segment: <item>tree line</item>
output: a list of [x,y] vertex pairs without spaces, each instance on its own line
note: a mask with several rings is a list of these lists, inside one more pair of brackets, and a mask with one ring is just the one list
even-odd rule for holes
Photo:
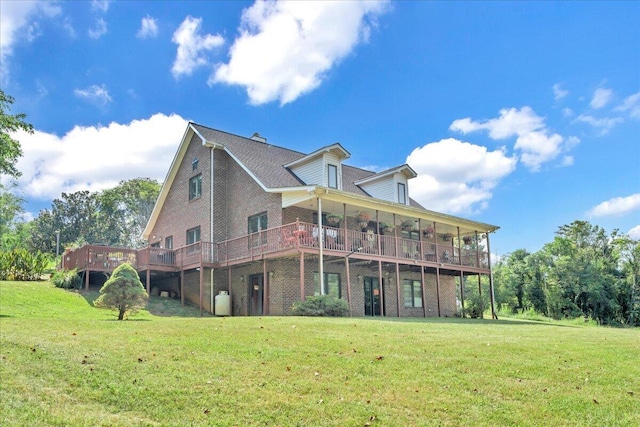
[[[519,249],[502,258],[493,268],[496,303],[500,309],[514,312],[531,311],[557,319],[582,317],[595,320],[600,324],[640,326],[640,242],[615,230],[609,234],[602,228],[585,221],[576,221],[559,227],[553,240],[542,247],[539,251],[531,253],[525,249]],[[489,300],[482,302],[486,308]]]

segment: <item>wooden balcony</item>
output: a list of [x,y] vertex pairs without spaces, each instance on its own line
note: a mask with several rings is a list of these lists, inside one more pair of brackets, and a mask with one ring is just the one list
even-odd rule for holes
[[483,273],[489,273],[489,260],[487,252],[470,246],[455,245],[454,238],[447,242],[437,242],[433,239],[419,240],[406,239],[395,235],[386,235],[325,226],[320,230],[317,225],[297,221],[293,223],[265,230],[238,238],[216,243],[202,242],[176,249],[146,248],[138,250],[89,245],[65,252],[63,263],[64,269],[72,269],[109,272],[122,263],[128,262],[139,271],[180,271],[203,265],[218,267],[228,266],[265,258],[283,257],[300,253],[320,254],[321,241],[323,253],[327,256],[406,263]]

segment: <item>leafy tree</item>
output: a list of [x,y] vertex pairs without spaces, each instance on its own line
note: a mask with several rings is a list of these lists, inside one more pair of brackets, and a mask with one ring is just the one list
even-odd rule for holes
[[26,115],[22,113],[13,115],[9,114],[10,108],[14,102],[14,98],[6,94],[0,88],[0,175],[5,174],[17,179],[21,174],[16,168],[15,164],[22,155],[21,147],[19,142],[11,137],[10,134],[22,130],[29,133],[33,133],[33,126],[25,122]]
[[104,241],[116,245],[125,247],[136,248],[144,246],[142,238],[142,233],[150,217],[160,190],[160,184],[155,180],[147,178],[138,178],[126,181],[121,181],[117,187],[105,190],[97,196],[100,210],[99,221],[102,226],[101,235],[105,237]]
[[[19,223],[17,220],[24,211],[22,206],[23,200],[14,194],[1,183],[0,184],[0,250],[6,250],[11,249],[17,245],[15,241],[10,245],[11,241],[15,239],[14,233],[16,228]],[[9,184],[12,187],[16,184]]]
[[100,290],[100,295],[94,302],[94,307],[99,307],[106,308],[118,311],[118,320],[123,320],[126,313],[132,314],[146,305],[148,295],[135,269],[129,264],[125,263],[117,267],[113,272],[112,276],[108,279]]

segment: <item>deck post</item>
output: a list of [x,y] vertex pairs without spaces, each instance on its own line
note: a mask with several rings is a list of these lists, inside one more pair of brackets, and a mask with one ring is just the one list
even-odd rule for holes
[[304,253],[300,251],[299,270],[299,279],[300,293],[300,297],[301,301],[305,301],[305,287],[304,278],[305,272]]
[[203,275],[204,274],[203,270],[202,263],[200,263],[200,267],[198,268],[199,272],[199,314],[201,318],[203,315],[203,303],[204,293],[203,282],[204,278]]
[[441,312],[440,291],[440,268],[436,266],[436,291],[437,303],[438,317],[441,317]]
[[427,317],[426,314],[427,314],[426,301],[426,295],[425,274],[425,267],[421,265],[420,267],[421,271],[421,283],[422,297],[423,317]]
[[397,299],[396,297],[397,305],[397,316],[399,319],[400,315],[400,282],[399,263],[397,262],[395,263],[396,269],[396,283]]
[[380,259],[378,262],[378,268],[380,293],[381,315],[382,316],[386,316],[386,313],[384,299],[384,287],[382,271],[382,262]]
[[346,272],[347,288],[347,294],[349,313],[350,318],[352,315],[352,304],[351,289],[350,272],[350,268],[348,254],[345,258],[345,268]]
[[263,258],[262,263],[263,261],[263,315],[268,315],[270,310],[269,309],[269,291],[270,279],[267,270],[266,259]]
[[482,274],[478,273],[478,288],[480,303],[480,310],[481,308],[480,314],[480,318],[483,319],[484,306],[483,303],[482,294],[481,279],[481,275]]
[[498,319],[495,309],[495,299],[493,281],[493,274],[491,264],[490,253],[491,255],[490,249],[490,245],[489,232],[486,232],[487,246],[487,262],[489,270],[489,278],[490,296],[491,304],[492,318],[496,320]]
[[465,317],[465,313],[464,294],[464,272],[460,270],[460,290],[461,300],[462,316],[460,317],[464,318]]
[[146,289],[148,296],[150,293],[150,268],[148,264],[146,272]]

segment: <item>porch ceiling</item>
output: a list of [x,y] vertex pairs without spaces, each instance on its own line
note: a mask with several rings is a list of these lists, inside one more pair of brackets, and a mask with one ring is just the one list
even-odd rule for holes
[[455,233],[460,226],[461,234],[468,234],[473,231],[484,232],[492,232],[498,230],[498,226],[470,220],[446,214],[410,206],[357,195],[334,189],[329,189],[322,187],[315,187],[311,189],[283,192],[282,203],[283,208],[294,206],[305,209],[318,211],[318,198],[322,199],[322,212],[342,214],[346,205],[346,215],[352,217],[358,216],[359,211],[368,211],[372,221],[376,220],[376,211],[378,211],[380,222],[393,223],[394,215],[396,215],[396,222],[408,220],[419,220],[427,223],[419,226],[426,227],[429,222],[436,222],[438,233]]

